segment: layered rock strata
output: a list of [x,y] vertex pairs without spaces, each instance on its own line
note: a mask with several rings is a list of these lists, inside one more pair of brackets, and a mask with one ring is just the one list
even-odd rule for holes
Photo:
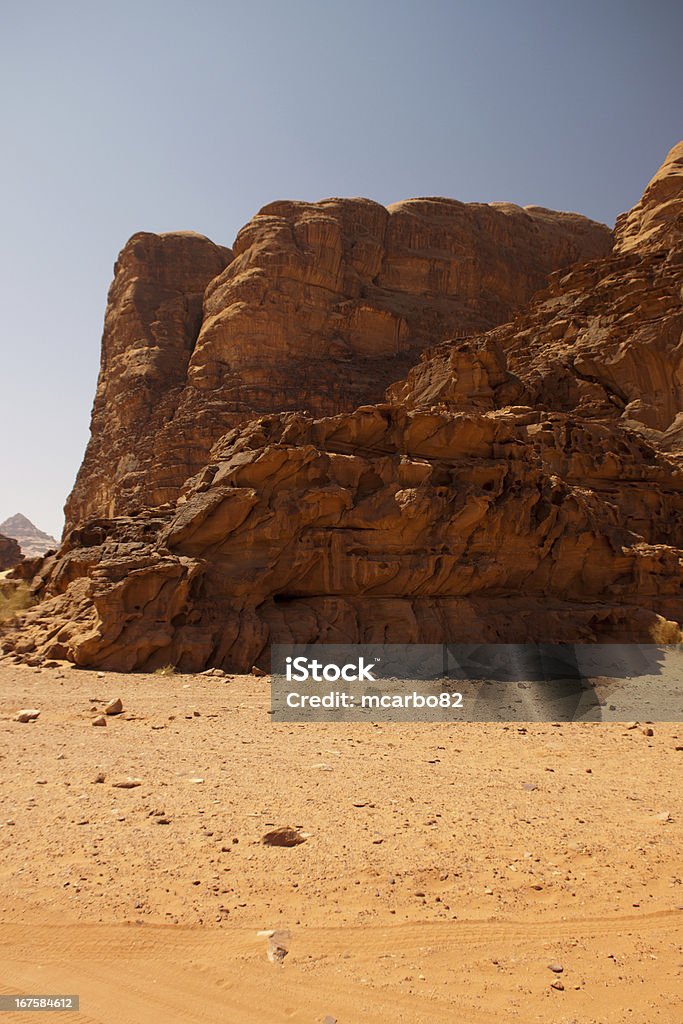
[[413,199],[388,208],[364,199],[330,199],[318,203],[280,202],[267,206],[241,230],[231,251],[193,233],[137,234],[126,244],[117,261],[106,312],[100,373],[92,417],[91,438],[78,479],[65,508],[67,529],[95,516],[129,514],[175,501],[185,480],[203,467],[212,445],[230,428],[260,413],[298,409],[325,416],[383,399],[386,386],[403,377],[425,347],[450,336],[485,329],[505,321],[543,285],[552,271],[611,250],[610,230],[581,216],[510,204],[465,204],[445,199]]

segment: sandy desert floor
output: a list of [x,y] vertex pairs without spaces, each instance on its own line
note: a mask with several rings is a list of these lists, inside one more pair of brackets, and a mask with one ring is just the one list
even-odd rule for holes
[[[329,1016],[340,1024],[538,1022],[565,1024],[612,1022],[679,1024],[683,1018],[683,786],[683,725],[642,724],[484,725],[272,724],[267,678],[130,675],[4,665],[0,678],[0,993],[80,993],[81,1011],[57,1019],[124,1024],[286,1024],[314,1024]],[[306,842],[288,849],[262,845],[264,833],[283,824],[308,832]],[[266,958],[265,928],[290,930],[289,953],[280,967]],[[106,701],[120,695],[125,711],[102,728],[90,724]],[[12,720],[19,708],[40,708],[39,720],[26,725]],[[46,1014],[6,1012],[2,1021],[45,1021]],[[131,778],[141,783],[127,790],[114,784]]]

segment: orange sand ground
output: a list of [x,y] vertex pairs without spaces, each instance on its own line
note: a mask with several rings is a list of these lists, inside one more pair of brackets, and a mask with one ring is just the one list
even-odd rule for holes
[[[81,1014],[59,1014],[57,1020],[125,1024],[241,1024],[321,1022],[328,1013],[341,1024],[454,1024],[501,1022],[679,1024],[683,1019],[683,859],[681,855],[683,725],[653,725],[654,736],[624,725],[290,725],[270,722],[268,679],[114,674],[14,666],[0,668],[0,993],[80,993]],[[295,825],[311,835],[303,845],[288,849],[262,846],[263,834],[276,825]],[[260,929],[289,928],[292,942],[283,966],[269,963]],[[105,700],[121,696],[125,713],[99,729],[89,724]],[[47,1021],[52,1015],[7,1012],[1,1023]],[[30,725],[12,721],[17,709],[41,708],[40,719]],[[114,788],[111,783],[131,776],[142,780],[135,789]]]

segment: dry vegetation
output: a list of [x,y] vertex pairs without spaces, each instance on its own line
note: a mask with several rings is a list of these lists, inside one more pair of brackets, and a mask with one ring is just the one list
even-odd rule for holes
[[0,578],[0,623],[9,622],[21,612],[32,606],[35,602],[27,583],[23,581],[10,580],[6,578]]

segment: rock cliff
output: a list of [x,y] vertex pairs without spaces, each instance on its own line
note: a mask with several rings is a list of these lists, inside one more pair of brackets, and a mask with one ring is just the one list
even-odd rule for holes
[[[148,669],[171,663],[187,671],[215,664],[236,670],[267,662],[268,646],[274,641],[566,641],[679,642],[683,617],[683,380],[681,372],[683,244],[679,147],[674,150],[634,211],[618,220],[615,251],[553,274],[545,289],[523,310],[508,296],[510,321],[487,330],[481,305],[476,309],[448,287],[437,295],[406,291],[403,312],[411,337],[437,341],[384,399],[341,412],[309,404],[309,411],[280,411],[233,426],[218,439],[198,472],[180,487],[177,502],[129,515],[93,518],[67,532],[59,555],[44,562],[33,586],[44,601],[25,616],[24,630],[4,639],[4,650],[21,658],[66,657],[79,664],[124,669]],[[232,332],[232,316],[258,323],[270,291],[249,291],[250,260],[236,267],[237,256],[207,289],[201,332],[187,369],[197,389],[220,386],[211,369],[239,347]],[[442,312],[451,300],[461,305],[457,339],[441,342]],[[245,274],[243,304],[219,298],[222,287]],[[291,301],[309,345],[316,319]],[[279,273],[289,265],[276,244],[267,244]],[[239,372],[268,340],[255,330],[253,348]],[[234,249],[243,255],[253,247],[248,235]],[[265,257],[254,255],[254,272],[259,279]],[[275,306],[290,279],[284,271]],[[372,333],[369,325],[358,336],[359,347]]]
[[175,502],[184,482],[205,464],[212,445],[226,430],[260,413],[304,409],[316,415],[329,415],[382,399],[387,385],[403,377],[425,347],[450,336],[489,328],[506,320],[545,284],[551,271],[610,251],[613,239],[608,229],[580,216],[506,204],[465,204],[445,199],[413,199],[388,208],[364,199],[330,199],[318,203],[278,202],[265,207],[240,232],[231,251],[193,233],[135,234],[119,255],[106,311],[99,381],[92,415],[91,438],[78,479],[65,508],[67,529],[95,516],[115,516]]

